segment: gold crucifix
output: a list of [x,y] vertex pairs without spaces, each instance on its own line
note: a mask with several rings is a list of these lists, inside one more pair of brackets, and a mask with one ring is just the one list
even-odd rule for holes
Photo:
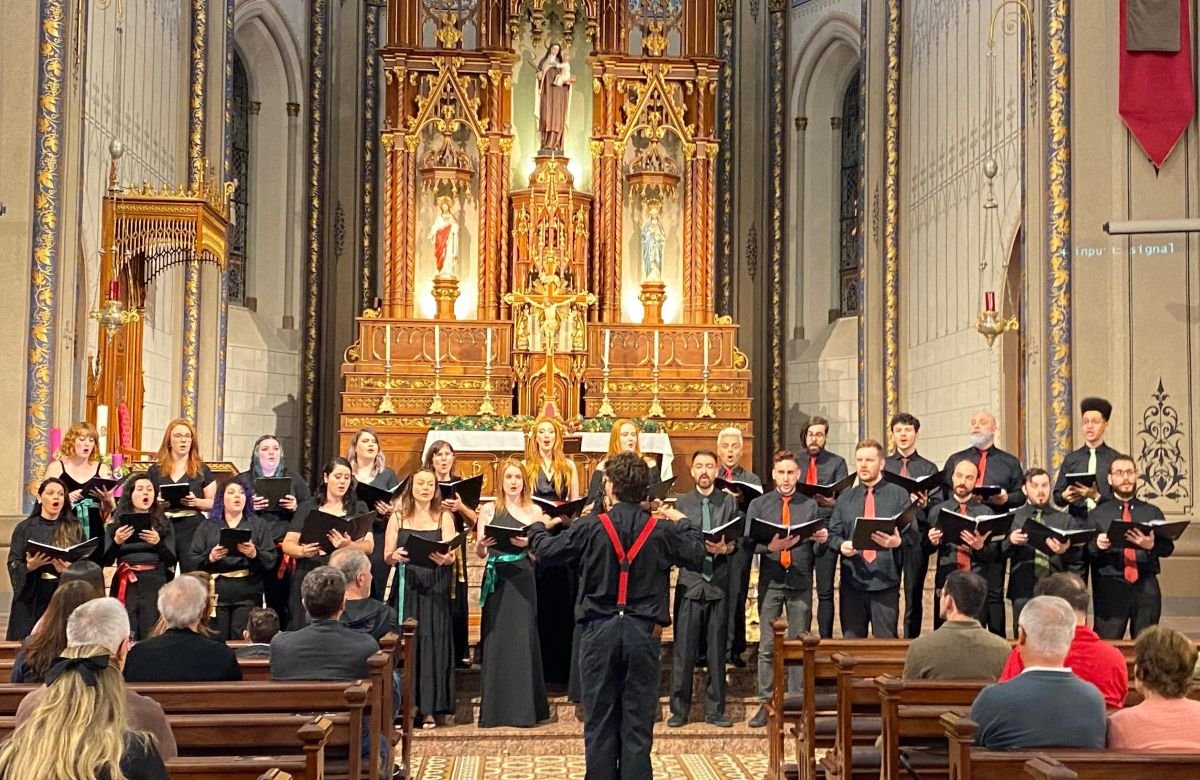
[[544,407],[548,401],[553,400],[557,407],[557,396],[551,397],[553,392],[554,360],[560,321],[560,308],[567,307],[569,317],[570,309],[576,306],[590,307],[597,302],[596,296],[589,292],[562,292],[557,282],[552,280],[546,283],[537,280],[528,292],[512,292],[506,293],[503,300],[508,305],[520,304],[541,312],[541,329],[545,358],[545,378],[540,405]]

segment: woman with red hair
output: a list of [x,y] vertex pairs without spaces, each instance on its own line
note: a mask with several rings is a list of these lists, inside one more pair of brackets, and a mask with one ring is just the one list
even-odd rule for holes
[[154,463],[148,470],[148,474],[161,495],[163,485],[184,483],[188,484],[188,494],[181,500],[181,506],[169,509],[166,514],[174,529],[176,559],[181,561],[190,554],[193,535],[205,517],[203,513],[212,509],[217,487],[214,475],[201,457],[195,427],[187,419],[177,418],[167,426]]

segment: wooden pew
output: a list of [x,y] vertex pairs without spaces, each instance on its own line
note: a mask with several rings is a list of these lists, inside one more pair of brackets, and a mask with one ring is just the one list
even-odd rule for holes
[[262,757],[191,757],[174,759],[165,763],[171,780],[257,780],[264,778],[279,780],[290,778],[309,780],[304,758]]
[[832,661],[836,670],[836,728],[833,748],[819,761],[828,780],[849,780],[856,776],[873,780],[880,775],[880,750],[874,746],[881,732],[881,706],[874,679],[881,675],[899,675],[903,672],[904,658],[891,653],[875,656],[839,652],[833,654]]
[[[991,683],[986,681],[961,681],[903,680],[895,676],[886,675],[875,678],[874,685],[880,702],[882,725],[881,759],[883,767],[883,777],[900,778],[904,776],[900,758],[901,743],[905,738],[944,741],[944,730],[940,717],[947,712],[967,712],[981,689]],[[913,751],[910,757],[923,779],[949,777],[948,763],[944,755],[931,755],[926,751]]]
[[[1057,780],[1076,777],[1085,780],[1124,780],[1131,777],[1152,777],[1156,780],[1193,780],[1200,775],[1200,754],[1169,754],[1087,749],[1040,748],[1028,750],[996,751],[975,747],[973,743],[978,725],[969,719],[947,713],[942,720],[950,751],[950,779],[955,780],[1008,780],[1021,775],[1036,758],[1034,769],[1055,772],[1046,776]],[[1068,769],[1071,774],[1063,774],[1061,769]]]
[[[412,750],[411,746],[414,728],[413,710],[415,693],[414,689],[415,683],[413,674],[417,621],[411,617],[402,624],[399,642],[393,644],[392,653],[393,667],[401,672],[401,697],[399,709],[399,733],[400,763],[397,776],[405,778],[410,777],[410,770],[412,763]],[[396,744],[394,726],[386,731],[390,736],[389,742],[392,747]],[[391,702],[391,690],[389,686],[387,701]],[[384,710],[390,720],[392,709]]]

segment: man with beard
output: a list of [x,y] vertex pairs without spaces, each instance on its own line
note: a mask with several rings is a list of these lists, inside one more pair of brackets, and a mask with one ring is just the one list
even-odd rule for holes
[[[929,490],[916,493],[913,523],[918,532],[905,537],[902,553],[903,562],[902,585],[905,601],[903,625],[905,638],[912,639],[920,636],[923,619],[924,588],[927,577],[929,557],[923,550],[923,529],[928,530],[928,508],[939,503],[942,492],[940,480],[929,480]],[[939,474],[936,464],[916,453],[921,421],[910,413],[899,413],[892,418],[889,425],[896,450],[884,460],[884,470],[910,479]]]
[[[999,488],[999,492],[982,500],[996,513],[1021,507],[1027,501],[1022,491],[1024,472],[1016,457],[994,446],[998,426],[994,415],[986,411],[979,411],[971,418],[969,433],[971,446],[950,456],[943,470],[943,481],[948,490],[952,488],[952,475],[957,464],[963,460],[970,460],[977,468],[976,488]],[[1006,636],[1006,619],[1004,601],[1004,577],[1005,569],[1003,559],[987,564],[983,573],[990,585],[987,606],[981,620],[988,629],[999,636]]]
[[1014,513],[1011,533],[1001,544],[1001,557],[1010,562],[1009,581],[1007,595],[1012,604],[1014,633],[1018,627],[1020,612],[1033,596],[1036,583],[1054,573],[1063,572],[1082,559],[1083,546],[1073,547],[1050,536],[1046,541],[1049,553],[1034,546],[1023,528],[1026,522],[1030,521],[1064,531],[1082,529],[1085,524],[1074,522],[1070,516],[1057,510],[1050,504],[1051,488],[1049,474],[1043,469],[1034,467],[1027,471],[1024,490],[1029,502]]
[[1113,500],[1102,502],[1089,513],[1088,522],[1100,532],[1088,549],[1092,564],[1094,599],[1094,630],[1103,639],[1122,639],[1127,633],[1134,639],[1145,627],[1158,624],[1161,613],[1161,593],[1157,577],[1160,570],[1159,561],[1173,554],[1175,544],[1168,537],[1152,532],[1144,533],[1135,528],[1127,529],[1122,540],[1113,540],[1107,535],[1113,521],[1145,523],[1163,519],[1163,513],[1155,506],[1136,498],[1138,475],[1136,464],[1130,456],[1116,455],[1110,466],[1107,478],[1113,494]]
[[[997,560],[999,553],[999,543],[989,543],[987,535],[963,531],[960,538],[956,540],[944,538],[942,530],[936,527],[940,512],[949,511],[968,516],[974,517],[992,514],[991,508],[980,503],[972,494],[978,477],[977,467],[969,460],[963,459],[956,464],[951,476],[951,498],[933,507],[929,514],[929,527],[925,534],[925,554],[938,553],[935,575],[935,588],[934,601],[940,603],[942,588],[951,571],[973,571],[981,576],[987,565]],[[943,623],[941,615],[934,615],[935,630]]]
[[[849,473],[846,461],[840,456],[826,450],[829,425],[828,419],[818,416],[812,416],[801,433],[808,452],[799,463],[803,482],[810,484],[830,485],[844,479]],[[814,565],[818,604],[817,619],[820,638],[831,638],[833,634],[834,614],[834,581],[840,555],[836,549],[825,548],[818,552]],[[817,516],[828,520],[832,515],[836,502],[835,498],[815,496]]]
[[[755,549],[749,538],[738,541],[729,557],[729,586],[726,604],[727,622],[726,657],[729,662],[740,668],[744,668],[747,662],[742,657],[747,647],[745,630],[747,601],[751,568]],[[717,440],[718,467],[716,476],[729,481],[735,480],[761,486],[761,479],[740,465],[744,442],[740,428],[728,427],[719,432]],[[750,501],[748,496],[736,495],[738,509],[743,512],[747,509]]]

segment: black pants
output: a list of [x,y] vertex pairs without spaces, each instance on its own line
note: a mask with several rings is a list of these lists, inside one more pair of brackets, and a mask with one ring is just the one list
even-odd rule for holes
[[277,576],[278,565],[275,570],[266,575],[263,581],[264,595],[266,606],[275,611],[279,617],[280,626],[286,629],[290,623],[290,610],[291,574],[286,572],[282,578]]
[[1094,629],[1101,639],[1115,640],[1125,638],[1127,629],[1130,638],[1136,638],[1143,629],[1159,623],[1161,615],[1161,593],[1157,577],[1153,575],[1141,575],[1136,583],[1127,583],[1124,579],[1097,575],[1093,579],[1094,605]]
[[223,641],[240,640],[247,623],[248,615],[251,609],[263,605],[263,581],[261,575],[253,574],[247,577],[215,577],[215,587],[217,598],[217,607],[213,627],[217,632],[217,638]]
[[748,539],[741,539],[736,544],[735,551],[729,555],[730,577],[726,611],[727,619],[726,659],[740,658],[747,648],[745,625],[746,621],[746,609],[753,558],[754,541]]
[[867,638],[869,627],[875,639],[896,638],[899,607],[899,587],[875,591],[866,591],[850,586],[844,580],[840,592],[840,618],[844,638]]
[[660,641],[650,621],[632,617],[613,617],[590,622],[582,629],[580,655],[584,707],[588,715],[584,727],[587,780],[647,780],[653,777],[650,756],[660,673]]
[[984,575],[988,584],[987,600],[982,623],[991,633],[1001,637],[1007,637],[1004,590],[1007,561],[1002,560],[997,562],[984,564]]
[[835,577],[840,561],[840,554],[831,548],[827,548],[824,552],[816,557],[814,563],[816,590],[818,600],[817,615],[818,630],[821,638],[832,638],[834,622],[834,607]]
[[672,713],[687,716],[691,706],[695,665],[700,653],[701,638],[705,639],[708,674],[704,711],[707,718],[723,715],[725,707],[725,666],[724,641],[727,624],[727,599],[708,601],[684,598],[680,600],[675,618],[670,707]]
[[[157,602],[158,592],[167,581],[166,572],[160,567],[157,571],[137,572],[137,582],[128,583],[125,596],[125,606],[129,619],[131,637],[136,641],[148,638],[159,617]],[[119,589],[117,579],[114,577],[110,591],[111,595],[115,597]]]
[[924,599],[924,587],[928,573],[930,556],[923,552],[919,541],[915,544],[906,544],[903,553],[902,584],[905,601],[903,625],[905,638],[912,639],[919,637],[922,629]]

